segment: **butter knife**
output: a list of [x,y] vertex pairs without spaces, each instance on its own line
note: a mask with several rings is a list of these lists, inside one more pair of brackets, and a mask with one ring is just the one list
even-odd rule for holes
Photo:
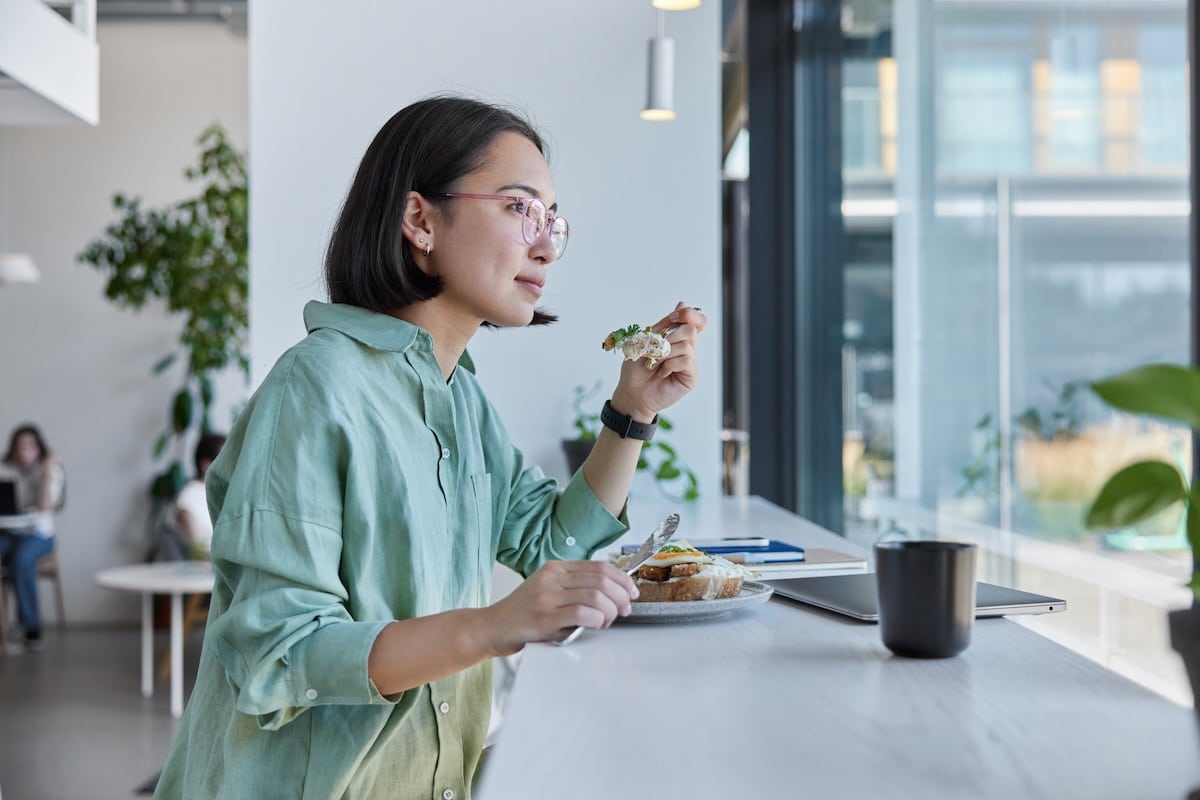
[[[666,517],[625,564],[621,569],[628,574],[632,575],[637,569],[662,548],[674,535],[680,520],[678,513],[673,513]],[[556,645],[563,646],[573,641],[583,630],[582,626],[562,629],[552,642]]]

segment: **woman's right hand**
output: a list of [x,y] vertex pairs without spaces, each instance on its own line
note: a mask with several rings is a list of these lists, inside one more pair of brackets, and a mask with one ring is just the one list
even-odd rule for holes
[[632,611],[631,602],[637,597],[638,591],[631,577],[610,564],[599,561],[551,561],[546,563],[505,598],[485,610],[489,648],[495,656],[507,656],[520,650],[529,642],[551,640],[561,629],[578,626],[593,628],[607,627],[619,616],[626,616]]

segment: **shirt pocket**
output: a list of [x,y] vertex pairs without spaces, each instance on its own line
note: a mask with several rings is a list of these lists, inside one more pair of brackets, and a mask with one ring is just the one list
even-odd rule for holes
[[495,561],[494,533],[493,528],[493,502],[491,490],[491,476],[487,473],[479,473],[470,476],[473,494],[476,518],[478,570],[483,586],[480,602],[485,605],[490,598],[492,573]]

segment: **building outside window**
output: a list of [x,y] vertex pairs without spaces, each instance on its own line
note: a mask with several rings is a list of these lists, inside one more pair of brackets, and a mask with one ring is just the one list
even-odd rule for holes
[[[1136,0],[1099,4],[1058,0],[843,0],[840,120],[844,233],[841,424],[845,533],[866,543],[894,528],[910,535],[976,540],[984,549],[981,578],[1065,597],[1070,612],[1022,621],[1171,697],[1188,699],[1182,666],[1166,641],[1165,610],[1187,604],[1190,563],[1178,509],[1134,529],[1098,533],[1083,529],[1083,511],[1103,482],[1121,466],[1148,455],[1191,466],[1188,431],[1114,413],[1090,393],[1085,384],[1147,362],[1189,362],[1188,97],[1185,0]],[[795,115],[801,117],[814,96],[797,94]]]

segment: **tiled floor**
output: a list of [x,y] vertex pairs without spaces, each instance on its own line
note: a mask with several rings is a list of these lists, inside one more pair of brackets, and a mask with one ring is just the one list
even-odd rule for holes
[[[136,797],[135,789],[159,771],[179,724],[169,713],[169,684],[156,681],[154,698],[144,699],[140,692],[140,632],[137,628],[48,630],[43,651],[26,654],[12,651],[0,657],[0,792],[5,800],[128,800]],[[186,645],[185,691],[190,689],[202,640],[198,633]],[[166,632],[157,635],[156,656],[166,651],[168,636]]]

